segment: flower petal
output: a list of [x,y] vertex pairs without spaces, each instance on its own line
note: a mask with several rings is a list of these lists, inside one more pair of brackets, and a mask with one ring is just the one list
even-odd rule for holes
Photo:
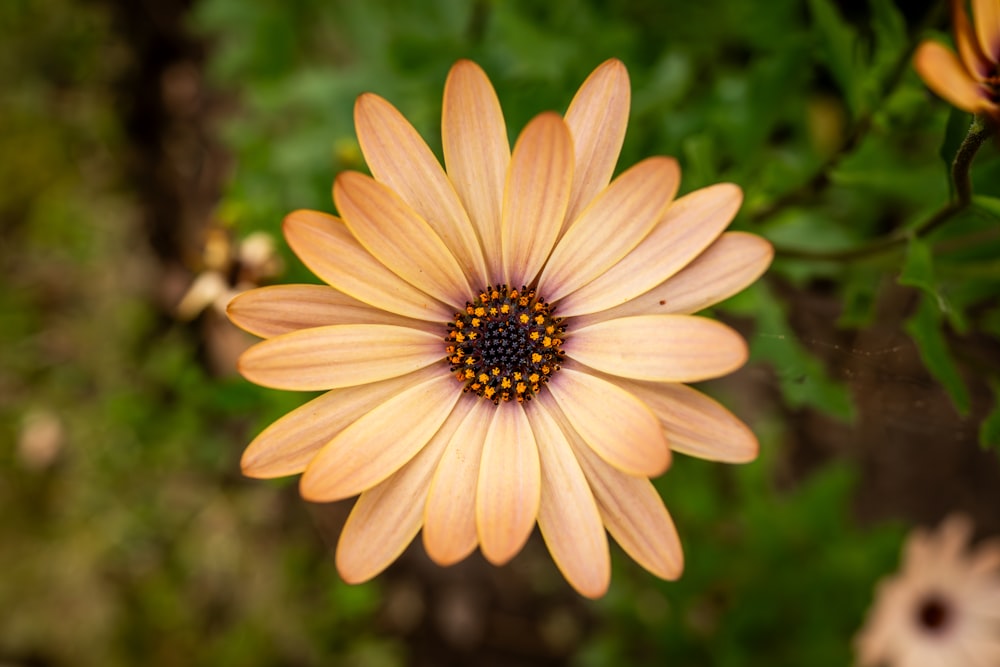
[[599,456],[613,466],[631,475],[653,476],[662,474],[670,465],[670,451],[659,422],[649,408],[636,397],[617,385],[587,373],[563,367],[552,379],[547,386],[572,427]]
[[386,324],[409,327],[431,332],[440,331],[441,325],[404,317],[373,307],[328,286],[303,284],[299,285],[275,285],[250,290],[237,295],[227,305],[227,315],[232,322],[249,333],[265,338],[269,338],[299,330],[335,324]]
[[442,115],[442,143],[447,173],[465,206],[481,240],[490,276],[502,276],[500,230],[500,219],[505,180],[510,154],[507,132],[501,108],[495,92],[487,76],[479,66],[469,60],[460,60],[451,68],[445,85]]
[[405,316],[424,320],[444,322],[451,319],[453,309],[428,296],[390,271],[362,247],[339,218],[317,211],[299,210],[288,215],[284,221],[284,235],[297,256],[320,278],[338,290],[372,306]]
[[966,1],[951,1],[951,15],[956,44],[964,67],[976,78],[982,81],[988,78],[993,64],[983,53],[978,40],[976,32],[970,20],[966,7]]
[[1000,575],[1000,538],[994,537],[979,543],[975,550],[970,556],[969,573],[981,577],[988,577],[991,573],[994,575]]
[[367,93],[359,97],[355,106],[355,123],[359,142],[366,161],[374,177],[389,187],[414,211],[430,225],[453,253],[470,281],[477,285],[485,285],[488,278],[482,251],[476,232],[456,192],[437,159],[415,129],[393,105],[375,94]]
[[414,373],[369,384],[332,390],[308,402],[271,424],[254,439],[242,454],[241,467],[244,475],[257,478],[274,478],[302,472],[319,450],[341,431],[359,418],[407,387],[423,382],[439,374],[439,368],[428,367]]
[[515,288],[531,284],[551,252],[562,226],[570,193],[573,173],[573,149],[571,137],[561,116],[554,113],[543,113],[529,123],[518,139],[511,159],[504,195],[501,231],[504,271],[507,284]]
[[679,169],[675,160],[663,157],[653,157],[639,163],[615,179],[581,214],[571,225],[556,246],[539,280],[540,290],[546,299],[553,302],[571,293],[602,274],[628,253],[646,236],[663,214],[679,185]]
[[697,316],[665,314],[635,316],[604,321],[581,328],[574,328],[564,347],[567,356],[595,369],[617,376],[660,382],[696,382],[725,375],[741,367],[747,361],[748,351],[745,341],[735,330],[717,321]]
[[346,582],[354,584],[369,580],[381,572],[399,557],[418,532],[422,523],[424,505],[433,473],[447,444],[461,424],[471,406],[472,401],[460,401],[441,427],[422,450],[408,463],[382,483],[362,493],[353,508],[341,533],[336,551],[336,563],[338,571]]
[[562,300],[559,305],[560,316],[566,317],[599,311],[627,302],[660,284],[681,270],[708,247],[727,227],[737,212],[742,201],[742,192],[738,186],[723,182],[691,193],[671,204],[660,222],[628,255],[602,275]]
[[413,458],[440,428],[462,394],[451,374],[439,374],[424,382],[408,387],[353,422],[324,447],[307,467],[300,481],[300,491],[303,498],[317,502],[328,502],[356,495],[380,483]]
[[666,433],[667,440],[672,450],[704,459],[732,463],[745,463],[755,459],[759,451],[758,440],[752,431],[740,420],[715,400],[696,390],[681,384],[650,384],[624,380],[614,381],[644,402],[659,419]]
[[573,188],[567,218],[567,224],[577,217],[596,195],[603,190],[611,180],[625,136],[630,108],[630,85],[627,71],[623,63],[615,58],[603,63],[591,73],[579,89],[566,112],[565,119],[573,136],[576,165]]
[[678,579],[683,569],[683,552],[675,526],[661,498],[650,481],[644,477],[629,475],[606,464],[583,440],[570,424],[567,418],[555,410],[553,415],[560,422],[594,495],[603,521],[609,532],[630,557],[653,574],[667,580]]
[[496,566],[506,563],[518,553],[529,537],[536,521],[540,499],[541,477],[538,451],[533,433],[522,406],[515,402],[504,401],[497,405],[484,442],[476,495],[476,521],[478,537],[484,557]]
[[982,52],[992,63],[997,64],[1000,60],[1000,4],[995,0],[972,0],[973,19]]
[[242,354],[238,363],[239,372],[253,383],[272,388],[303,391],[322,390],[358,385],[402,375],[427,366],[444,358],[442,337],[429,332],[400,326],[373,324],[344,324],[304,329],[265,340],[251,347]]
[[489,401],[472,398],[470,410],[458,430],[450,440],[434,474],[424,512],[423,544],[428,555],[436,564],[446,566],[459,562],[474,550],[478,542],[475,513],[475,498],[479,475],[483,446],[495,408]]
[[535,401],[524,407],[538,446],[541,469],[541,490],[538,520],[539,529],[556,565],[568,581],[580,594],[592,599],[600,597],[607,591],[610,582],[611,570],[608,542],[598,507],[582,470],[565,435],[545,405],[539,401]]
[[473,291],[462,269],[448,247],[426,222],[388,187],[360,172],[340,172],[335,181],[333,190],[335,203],[349,229],[363,246],[384,265],[401,278],[425,292],[439,298],[456,307],[463,306]]
[[768,267],[774,255],[772,244],[759,236],[742,232],[729,232],[724,234],[702,254],[680,272],[650,291],[617,307],[575,319],[574,326],[581,328],[596,322],[637,315],[677,313],[690,314],[715,304],[741,291],[758,279]]
[[942,44],[932,41],[924,41],[918,48],[914,57],[914,66],[928,87],[951,104],[970,113],[978,113],[990,108],[990,102],[984,89],[963,66],[956,55]]

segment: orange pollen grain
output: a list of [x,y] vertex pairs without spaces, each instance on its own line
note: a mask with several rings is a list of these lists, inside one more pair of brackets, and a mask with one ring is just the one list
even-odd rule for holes
[[553,308],[528,287],[513,289],[504,284],[496,284],[483,289],[473,301],[467,303],[464,311],[456,312],[445,339],[449,362],[457,380],[464,384],[464,390],[473,392],[495,403],[512,400],[520,402],[531,400],[560,368],[564,357],[561,347],[565,334],[563,319],[555,316]]

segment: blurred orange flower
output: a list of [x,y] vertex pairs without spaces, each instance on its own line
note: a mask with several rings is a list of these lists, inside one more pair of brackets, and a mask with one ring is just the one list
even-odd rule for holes
[[937,94],[958,108],[976,114],[983,114],[1000,123],[1000,0],[972,0],[973,21],[970,21],[964,0],[952,0],[952,17],[958,54],[938,42],[926,41],[919,46],[914,57],[915,68],[928,86]]
[[593,71],[564,114],[542,113],[526,125],[511,152],[500,104],[487,75],[470,60],[456,63],[445,82],[442,134],[446,170],[398,109],[376,94],[361,95],[354,110],[359,143],[374,177],[348,171],[337,176],[332,193],[341,217],[301,210],[287,216],[283,231],[294,252],[328,285],[276,285],[242,294],[228,306],[231,320],[266,340],[244,353],[239,369],[251,382],[282,389],[328,391],[265,429],[248,447],[241,462],[246,475],[267,478],[304,472],[299,490],[310,501],[332,501],[360,494],[338,542],[336,562],[347,582],[366,581],[391,564],[421,529],[426,552],[439,565],[457,563],[479,547],[488,561],[502,565],[517,554],[537,525],[559,569],[580,594],[594,598],[606,592],[611,574],[606,529],[638,563],[660,577],[675,579],[682,572],[682,551],[672,520],[649,478],[668,469],[672,449],[711,459],[741,463],[756,458],[758,443],[750,430],[717,402],[682,384],[721,376],[743,365],[748,350],[739,334],[721,323],[692,314],[749,286],[768,267],[772,246],[750,233],[723,233],[740,206],[743,194],[735,184],[718,184],[674,200],[681,176],[676,161],[663,157],[648,158],[613,179],[630,108],[630,86],[624,64],[612,59]]

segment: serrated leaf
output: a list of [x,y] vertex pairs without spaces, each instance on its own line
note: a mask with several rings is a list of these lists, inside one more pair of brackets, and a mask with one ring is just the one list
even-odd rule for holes
[[959,413],[963,415],[969,414],[970,402],[969,393],[953,359],[943,332],[943,321],[941,311],[932,295],[924,294],[915,314],[906,323],[904,328],[916,344],[921,358],[929,372],[945,389]]

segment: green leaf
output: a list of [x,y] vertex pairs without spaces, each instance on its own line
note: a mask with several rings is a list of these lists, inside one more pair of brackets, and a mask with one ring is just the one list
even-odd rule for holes
[[880,276],[873,270],[859,271],[845,277],[843,286],[842,295],[843,306],[841,314],[837,321],[837,326],[841,328],[860,328],[870,326],[875,318],[876,297],[880,282]]
[[870,25],[874,43],[866,78],[865,99],[868,104],[877,104],[884,95],[887,87],[893,84],[892,78],[897,69],[900,58],[905,57],[910,44],[905,19],[893,0],[869,0],[871,20]]
[[916,312],[905,324],[905,329],[915,342],[924,365],[935,379],[942,384],[959,413],[963,415],[969,414],[970,402],[968,391],[952,357],[942,330],[943,326],[942,312],[931,295],[925,294],[922,298]]
[[921,239],[917,238],[911,238],[908,244],[904,264],[898,280],[900,284],[919,288],[931,296],[938,297],[934,275],[933,256],[930,245]]
[[871,27],[874,34],[876,51],[874,59],[877,63],[889,66],[894,65],[896,60],[903,49],[907,48],[908,42],[906,23],[902,14],[892,0],[870,0],[871,20]]
[[980,425],[979,436],[979,440],[980,446],[984,449],[994,449],[1000,455],[1000,383],[994,380],[991,384],[994,393],[995,403],[993,408]]
[[961,145],[968,134],[971,122],[971,117],[969,113],[953,107],[949,115],[942,144],[939,150],[939,154],[944,163],[946,177],[949,184],[949,188],[953,188],[951,177],[952,165]]
[[825,64],[843,92],[849,108],[856,115],[860,112],[861,70],[858,55],[859,42],[855,29],[841,17],[834,3],[829,0],[809,0],[810,11],[813,18],[813,24],[819,32]]
[[847,388],[830,377],[822,362],[806,348],[788,322],[783,306],[763,284],[759,283],[744,294],[755,299],[753,311],[758,317],[757,334],[751,343],[752,358],[769,361],[775,370],[783,397],[789,406],[795,408],[808,406],[845,421],[852,421],[854,417],[854,406]]
[[1000,198],[981,195],[973,195],[973,203],[975,207],[995,218],[1000,219]]
[[[911,238],[908,243],[906,255],[901,273],[898,279],[899,284],[919,288],[929,297],[933,298],[940,312],[946,316],[950,325],[959,333],[965,333],[968,329],[968,323],[960,307],[956,307],[952,300],[946,297],[941,288],[941,282],[937,279],[935,269],[935,260],[931,246],[928,242],[918,238]],[[952,289],[950,296],[956,294]]]

